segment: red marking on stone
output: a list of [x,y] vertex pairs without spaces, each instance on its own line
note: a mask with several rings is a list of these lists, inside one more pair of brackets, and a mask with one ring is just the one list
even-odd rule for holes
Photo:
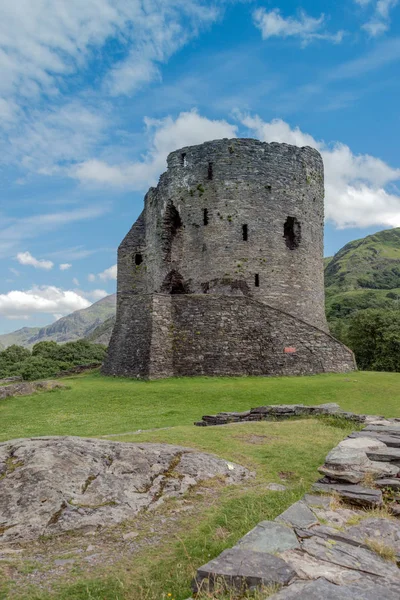
[[296,352],[296,348],[294,347],[285,347],[284,349],[284,353],[291,354]]

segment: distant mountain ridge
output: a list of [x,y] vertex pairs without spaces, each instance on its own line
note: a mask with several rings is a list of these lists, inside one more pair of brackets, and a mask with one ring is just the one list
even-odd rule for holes
[[[58,320],[50,325],[41,328],[35,327],[25,327],[12,333],[0,335],[0,349],[7,347],[13,344],[17,344],[28,348],[41,341],[55,341],[60,343],[85,338],[93,333],[96,328],[115,315],[116,305],[116,294],[112,294],[93,304],[88,308],[76,311]],[[98,343],[104,343],[108,344],[108,340],[105,342],[96,341]]]
[[328,320],[332,320],[346,318],[356,311],[371,308],[393,309],[399,307],[400,289],[400,228],[384,230],[346,244],[331,260],[326,261],[325,274],[326,309]]

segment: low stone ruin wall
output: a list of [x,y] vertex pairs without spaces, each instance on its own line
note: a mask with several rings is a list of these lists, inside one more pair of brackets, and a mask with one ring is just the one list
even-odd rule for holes
[[250,421],[279,420],[283,420],[289,418],[324,415],[330,415],[339,418],[343,418],[356,423],[364,423],[379,418],[374,416],[356,414],[351,412],[343,411],[337,403],[327,403],[319,405],[309,406],[301,404],[285,405],[276,405],[262,406],[242,412],[222,412],[215,415],[207,415],[203,416],[201,421],[196,422],[195,425],[200,426],[211,426]]
[[[364,429],[354,432],[329,453],[324,464],[319,470],[324,477],[312,487],[321,496],[307,494],[272,521],[262,521],[232,548],[224,551],[220,555],[198,569],[193,584],[193,592],[241,593],[265,587],[280,590],[267,598],[274,600],[372,600],[380,599],[397,600],[400,596],[400,520],[386,517],[388,510],[395,517],[400,515],[400,497],[395,496],[400,490],[400,420],[344,412],[336,405],[331,404],[312,407],[300,405],[260,407],[244,413],[222,413],[204,418],[200,425],[212,425],[236,422],[321,414],[332,414],[366,425]],[[365,509],[384,507],[387,511],[367,513]],[[268,489],[280,489],[274,483]]]
[[28,382],[24,381],[10,385],[4,386],[0,386],[0,400],[5,399],[9,397],[30,395],[36,392],[41,391],[49,391],[55,389],[63,389],[66,387],[64,385],[56,381],[47,381]]

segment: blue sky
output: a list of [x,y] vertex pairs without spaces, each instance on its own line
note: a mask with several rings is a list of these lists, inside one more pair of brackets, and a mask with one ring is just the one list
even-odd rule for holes
[[400,2],[396,0],[281,1],[133,0],[0,0],[0,334],[25,326],[45,325],[116,290],[116,248],[141,210],[144,194],[164,169],[167,153],[179,147],[221,137],[243,136],[317,147],[323,155],[326,173],[326,255],[331,255],[347,242],[384,228],[400,226],[399,90],[400,38]]

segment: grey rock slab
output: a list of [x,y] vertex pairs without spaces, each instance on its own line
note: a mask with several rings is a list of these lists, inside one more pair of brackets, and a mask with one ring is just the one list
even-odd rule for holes
[[367,454],[363,449],[343,446],[339,445],[327,454],[324,466],[318,468],[319,472],[332,479],[353,483],[360,483],[364,478],[366,474],[371,474],[374,478],[389,477],[397,474],[398,468],[394,465],[378,462],[374,462],[368,458]]
[[285,511],[276,517],[275,521],[287,524],[294,527],[307,528],[312,526],[318,524],[318,520],[315,515],[310,509],[304,501],[298,501],[292,505]]
[[378,577],[398,583],[400,586],[400,571],[397,566],[385,560],[375,553],[364,548],[354,546],[340,542],[333,543],[331,540],[326,540],[315,536],[303,541],[302,548],[305,552],[316,559],[342,567],[356,571],[360,571],[364,574]]
[[263,521],[238,541],[237,546],[242,549],[247,549],[258,552],[264,552],[272,554],[294,548],[299,548],[300,546],[296,536],[292,529],[285,525],[270,521]]
[[287,486],[282,485],[282,484],[275,483],[271,483],[267,485],[266,484],[266,489],[271,491],[275,491],[282,492],[287,490]]
[[400,424],[398,425],[367,425],[363,431],[367,431],[376,432],[383,434],[387,434],[393,436],[400,436]]
[[333,527],[322,525],[318,525],[307,530],[295,529],[296,535],[302,539],[308,539],[314,536],[319,537],[323,539],[346,543],[357,547],[369,548],[360,537],[351,535],[349,530],[343,532]]
[[92,529],[98,526],[115,524],[131,518],[144,509],[148,510],[156,507],[167,497],[180,497],[195,485],[216,476],[225,478],[227,483],[239,483],[251,475],[247,469],[211,455],[186,448],[165,444],[127,443],[75,437],[46,437],[31,439],[23,439],[0,443],[0,490],[0,543],[34,539],[43,534],[50,535],[77,529]]
[[306,503],[311,509],[318,508],[322,508],[329,509],[332,501],[332,496],[306,494],[301,500]]
[[367,455],[371,460],[381,462],[385,462],[400,461],[400,448],[390,448],[387,447],[379,449],[374,449],[366,450]]
[[379,479],[375,480],[375,484],[380,488],[390,488],[397,491],[400,491],[400,478],[382,478],[384,479]]
[[345,527],[350,520],[357,516],[362,515],[361,511],[347,508],[343,508],[321,509],[315,508],[314,511],[318,519],[322,522],[328,526],[336,529]]
[[295,575],[294,570],[280,558],[270,554],[237,548],[233,548],[224,551],[216,558],[198,569],[193,585],[193,591],[196,593],[200,591],[209,592],[220,586],[225,589],[250,590],[275,584],[287,585]]
[[393,591],[381,585],[370,582],[366,587],[350,585],[339,586],[332,583],[323,578],[309,582],[296,582],[272,596],[269,596],[269,600],[379,600],[398,600],[398,595]]
[[393,549],[398,556],[400,555],[400,523],[396,520],[392,519],[374,518],[367,518],[369,519],[364,519],[358,524],[347,529],[347,533],[354,538],[364,542],[368,540],[376,541],[384,545]]
[[382,442],[376,438],[364,437],[359,436],[355,438],[347,438],[338,444],[337,448],[347,448],[358,449],[366,452],[368,457],[368,451],[381,450],[386,450],[387,446]]
[[312,489],[315,491],[329,493],[335,492],[342,498],[358,506],[369,507],[381,506],[383,504],[382,493],[381,491],[357,485],[349,485],[337,483],[321,483],[320,482],[313,484]]
[[400,448],[400,436],[392,436],[374,431],[368,431],[364,430],[359,432],[354,432],[350,435],[348,439],[351,438],[365,437],[369,437],[372,439],[376,439],[382,442],[388,447]]

